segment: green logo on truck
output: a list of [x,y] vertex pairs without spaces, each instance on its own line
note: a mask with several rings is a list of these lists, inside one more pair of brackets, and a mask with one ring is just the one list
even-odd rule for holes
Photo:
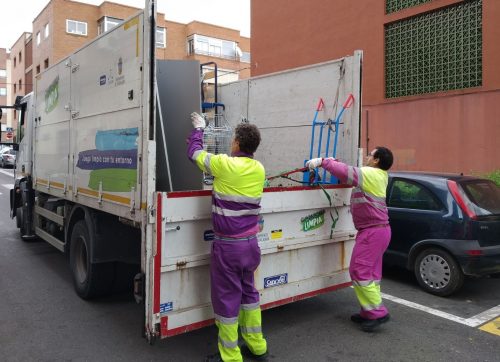
[[58,87],[59,77],[58,78],[57,76],[48,88],[45,93],[45,111],[46,113],[50,113],[57,106],[58,102]]
[[321,210],[313,214],[307,216],[301,219],[302,226],[302,230],[305,232],[316,229],[320,227],[324,224],[325,219],[324,218],[325,210]]

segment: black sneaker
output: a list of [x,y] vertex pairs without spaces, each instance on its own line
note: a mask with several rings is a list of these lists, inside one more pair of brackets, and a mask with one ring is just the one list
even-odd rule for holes
[[375,330],[378,326],[389,321],[390,317],[389,313],[385,316],[377,319],[372,320],[366,319],[365,320],[361,322],[361,329],[366,332],[371,332]]
[[261,361],[267,361],[268,353],[268,349],[265,353],[258,355],[257,355],[251,352],[251,351],[246,344],[243,344],[240,348],[241,354],[246,357],[250,358],[254,360]]
[[368,319],[363,318],[359,313],[358,313],[356,314],[352,314],[350,318],[352,322],[360,324]]
[[221,357],[220,353],[214,353],[216,354],[209,355],[205,357],[204,362],[223,362],[222,358]]

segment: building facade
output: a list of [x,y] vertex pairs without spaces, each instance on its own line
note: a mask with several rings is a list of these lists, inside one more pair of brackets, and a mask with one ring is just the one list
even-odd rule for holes
[[300,1],[296,0],[253,0],[251,4],[252,54],[251,72],[253,76],[339,58],[359,49],[364,50],[363,79],[362,146],[368,154],[376,145],[386,145],[396,153],[394,169],[456,172],[479,174],[499,169],[500,139],[500,47],[500,2],[495,0],[367,0],[360,1],[320,0]]
[[[7,90],[8,86],[7,71],[7,66],[8,54],[5,48],[0,48],[0,105],[7,105]],[[5,135],[7,124],[7,109],[1,109],[2,115],[0,122],[1,127],[0,142],[5,142]]]
[[[11,48],[10,54],[0,48],[0,104],[13,104],[17,96],[25,95],[33,90],[36,76],[52,65],[57,63],[104,32],[108,31],[127,18],[137,13],[140,9],[116,3],[105,1],[98,6],[70,0],[50,0],[33,21],[32,33],[24,32]],[[250,77],[250,39],[240,36],[240,32],[236,30],[195,21],[188,24],[183,24],[166,20],[164,14],[158,13],[156,37],[156,59],[183,59],[198,60],[201,64],[215,62],[217,65],[219,82],[227,82]],[[8,125],[14,129],[13,141],[16,142],[17,116],[14,110],[5,110],[7,117],[2,117],[3,131]],[[202,69],[206,73],[210,73],[215,67],[210,65]],[[207,79],[207,83],[213,83],[213,80]],[[2,142],[4,139],[4,132],[2,132]],[[5,65],[5,59],[9,59]]]
[[[106,1],[98,6],[67,0],[51,0],[33,21],[33,62],[34,76],[53,64],[58,62],[99,35],[111,29],[125,19],[136,13],[140,9]],[[239,31],[209,24],[200,23],[195,21],[188,24],[182,24],[166,20],[164,14],[158,13],[156,39],[156,55],[158,59],[198,59],[201,63],[216,62],[222,74],[226,73],[236,75],[236,79],[250,76],[249,61],[250,43],[249,38],[241,37]]]
[[[9,73],[8,102],[10,106],[14,103],[17,96],[22,96],[29,93],[33,90],[33,72],[32,68],[33,62],[32,33],[24,31],[10,49],[9,60],[10,65]],[[14,137],[10,140],[16,142],[17,117],[17,113],[14,109],[7,112],[9,115],[10,121],[9,123],[14,130]]]

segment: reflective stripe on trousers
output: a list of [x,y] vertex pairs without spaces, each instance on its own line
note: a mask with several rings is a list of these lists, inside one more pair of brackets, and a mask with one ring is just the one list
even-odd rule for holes
[[252,353],[259,355],[264,354],[267,350],[267,343],[263,336],[262,329],[261,311],[259,303],[253,303],[255,304],[241,305],[240,311],[238,320],[242,336],[246,344]]
[[251,351],[260,354],[267,352],[267,345],[261,330],[261,314],[259,298],[259,293],[255,288],[254,273],[260,262],[260,250],[256,236],[233,240],[225,242],[224,238],[216,237],[212,245],[211,262],[210,266],[212,303],[219,332],[218,347],[223,361],[243,361],[238,345],[238,320],[242,331],[242,335]]
[[218,348],[221,355],[223,361],[239,362],[243,362],[242,356],[240,350],[238,346],[238,323],[236,318],[220,318],[216,315],[215,323],[218,328]]
[[387,308],[383,305],[380,290],[380,281],[382,277],[382,257],[390,241],[391,231],[389,226],[385,227],[376,227],[364,229],[359,231],[356,237],[356,241],[352,255],[349,269],[351,278],[356,295],[361,308],[360,314],[363,318],[372,319],[380,318],[388,314]]

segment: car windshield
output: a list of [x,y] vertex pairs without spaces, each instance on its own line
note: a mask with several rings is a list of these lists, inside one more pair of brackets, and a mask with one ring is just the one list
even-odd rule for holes
[[481,215],[500,214],[500,189],[494,182],[487,180],[476,180],[459,183],[460,184],[470,201],[475,205],[477,214]]

